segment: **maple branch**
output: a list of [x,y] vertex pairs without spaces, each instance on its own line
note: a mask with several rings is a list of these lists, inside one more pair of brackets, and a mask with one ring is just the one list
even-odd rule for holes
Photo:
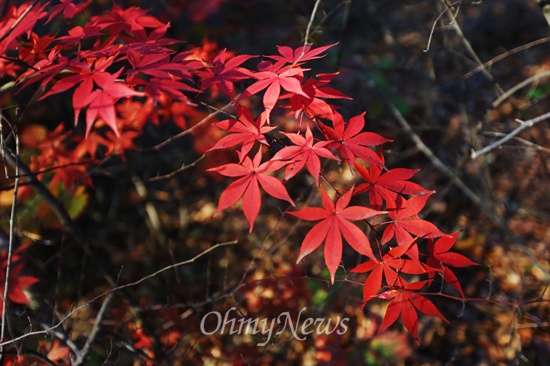
[[198,128],[207,122],[207,121],[221,113],[226,113],[225,110],[235,104],[235,100],[239,97],[240,93],[236,98],[224,106],[222,108],[218,109],[212,106],[202,103],[201,104],[205,105],[210,108],[214,109],[216,110],[205,117],[199,122],[188,129],[177,134],[158,144],[151,147],[142,149],[141,151],[154,151],[158,150],[174,141],[191,133]]
[[550,112],[549,112],[542,115],[527,121],[522,121],[516,118],[516,122],[520,122],[520,126],[519,126],[511,132],[495,142],[487,146],[479,151],[472,151],[471,158],[473,160],[477,159],[480,156],[489,152],[498,147],[502,145],[524,130],[532,127],[536,124],[550,118]]
[[174,171],[165,175],[160,176],[156,176],[147,180],[150,182],[159,181],[165,179],[171,178],[172,176],[176,175],[181,172],[195,166],[206,157],[205,153],[198,158],[196,160],[189,164],[183,164],[181,167]]
[[315,32],[317,28],[321,26],[333,13],[337,11],[337,9],[345,4],[348,5],[351,3],[351,0],[345,0],[341,2],[335,7],[327,14],[323,18],[313,30],[313,32],[311,29],[315,16],[318,7],[320,3],[320,0],[317,0],[312,11],[306,30],[304,38],[304,41],[301,54],[292,65],[293,68],[304,56],[306,52],[306,48],[310,43],[308,41],[310,34]]
[[308,44],[308,40],[313,22],[319,5],[321,1],[322,0],[316,0],[314,7],[310,16],[310,17],[306,30],[304,38],[304,44],[302,50],[302,52],[300,56],[295,63],[296,63],[303,57],[305,53],[305,49]]

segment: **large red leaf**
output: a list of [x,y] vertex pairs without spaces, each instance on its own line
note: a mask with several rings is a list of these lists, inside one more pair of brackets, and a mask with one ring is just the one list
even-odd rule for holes
[[346,125],[342,116],[337,112],[333,110],[333,127],[329,127],[323,124],[318,124],[325,135],[327,139],[332,141],[330,147],[338,150],[343,160],[347,162],[350,166],[354,164],[356,158],[360,158],[369,162],[383,166],[383,162],[377,154],[368,147],[376,146],[391,141],[375,133],[369,132],[361,132],[364,126],[364,120],[365,112],[359,115],[352,117]]
[[342,235],[355,251],[367,256],[373,260],[376,260],[371,248],[369,240],[363,231],[349,221],[363,220],[378,215],[385,213],[365,207],[355,206],[348,206],[352,195],[353,188],[340,197],[335,205],[323,188],[321,188],[323,208],[315,207],[308,208],[288,213],[305,220],[312,221],[323,220],[311,229],[303,240],[297,263],[301,261],[304,257],[310,254],[320,246],[322,242],[325,242],[325,262],[330,273],[333,284],[336,271],[340,263],[342,255]]
[[325,141],[314,143],[313,135],[308,125],[306,130],[305,137],[301,135],[293,133],[284,133],[295,146],[288,146],[276,153],[272,160],[290,160],[293,162],[286,167],[285,180],[292,178],[305,166],[314,179],[317,187],[319,184],[319,178],[321,166],[320,157],[338,160],[325,146],[329,143]]
[[276,198],[287,201],[294,206],[294,203],[288,194],[285,187],[279,180],[272,176],[267,175],[266,173],[275,171],[285,166],[289,162],[279,161],[268,161],[261,164],[262,155],[260,149],[252,160],[246,155],[240,164],[226,164],[219,167],[208,169],[229,177],[241,177],[230,184],[221,194],[218,205],[217,213],[233,205],[242,197],[242,209],[249,223],[251,232],[253,228],[254,222],[259,212],[261,201],[260,186],[270,195]]

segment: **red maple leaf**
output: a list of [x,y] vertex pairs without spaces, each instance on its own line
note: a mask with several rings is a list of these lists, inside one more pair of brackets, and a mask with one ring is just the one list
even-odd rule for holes
[[319,185],[319,178],[321,165],[319,157],[321,157],[338,160],[325,146],[329,143],[326,141],[321,141],[314,144],[314,137],[308,125],[307,127],[305,137],[295,133],[282,133],[297,146],[288,146],[277,152],[271,160],[292,160],[293,162],[286,167],[285,174],[285,181],[296,175],[305,165],[315,181],[317,187]]
[[399,273],[416,274],[423,274],[427,271],[416,261],[402,258],[416,242],[412,242],[407,245],[399,246],[391,249],[379,260],[373,260],[360,264],[349,272],[358,273],[371,272],[365,280],[363,291],[363,305],[375,296],[382,286],[382,277],[384,276],[387,285],[393,287],[398,281]]
[[350,166],[355,163],[355,158],[360,158],[369,162],[383,166],[383,163],[378,155],[368,147],[384,144],[383,143],[392,141],[385,138],[376,133],[368,132],[361,132],[364,126],[364,118],[365,112],[350,119],[346,126],[343,117],[337,112],[333,110],[333,128],[327,126],[319,122],[319,126],[328,140],[332,140],[330,147],[336,149],[341,155],[343,160],[347,162]]
[[129,87],[123,83],[116,81],[122,70],[122,69],[113,74],[103,71],[96,71],[104,69],[113,62],[108,60],[94,71],[89,71],[85,68],[81,68],[82,73],[66,77],[56,82],[49,92],[44,95],[41,99],[46,98],[47,96],[61,92],[78,85],[73,94],[72,102],[75,115],[75,124],[78,123],[80,112],[87,107],[86,118],[86,134],[87,136],[97,118],[101,117],[110,128],[118,135],[120,135],[116,122],[115,104],[119,99],[134,96],[142,96],[144,93],[136,91]]
[[90,23],[87,23],[84,27],[78,26],[73,27],[68,31],[68,35],[59,37],[58,36],[57,41],[61,44],[67,46],[72,46],[77,44],[85,38],[88,37],[93,37],[97,36],[102,35],[102,29],[105,27]]
[[[479,265],[459,253],[448,252],[455,243],[462,230],[454,233],[440,238],[435,242],[431,238],[428,242],[428,252],[427,265],[438,270],[443,277],[443,279],[459,292],[463,298],[465,297],[460,284],[456,276],[449,267],[465,267]],[[431,271],[430,275],[430,279],[432,279],[435,273]]]
[[201,80],[201,89],[204,90],[213,86],[229,97],[234,97],[234,82],[248,78],[248,75],[244,69],[238,66],[246,61],[257,56],[249,55],[241,55],[233,57],[226,61],[226,50],[224,49],[216,56],[210,65],[202,72],[198,74]]
[[77,4],[72,0],[59,0],[60,4],[52,7],[49,12],[51,14],[46,22],[46,24],[48,23],[56,16],[60,13],[63,13],[64,18],[72,19],[77,13],[81,12],[88,7],[92,0],[87,0],[84,2]]
[[214,171],[229,177],[241,177],[230,184],[221,194],[218,205],[217,213],[233,205],[243,196],[242,208],[250,226],[250,233],[253,229],[254,222],[260,210],[261,202],[260,186],[270,195],[276,198],[287,201],[294,206],[294,203],[288,194],[283,184],[276,178],[265,173],[277,171],[290,162],[279,161],[267,161],[261,164],[262,155],[260,149],[252,161],[247,155],[243,159],[241,154],[242,164],[227,164],[207,170]]
[[288,213],[304,220],[311,221],[323,220],[313,227],[305,237],[302,243],[297,263],[317,249],[325,241],[324,253],[325,261],[331,276],[331,282],[334,283],[334,277],[341,260],[343,248],[342,243],[342,235],[353,249],[359,253],[367,256],[373,260],[376,260],[371,248],[369,240],[363,231],[350,221],[363,220],[384,213],[384,212],[360,206],[348,206],[352,195],[353,189],[351,189],[340,197],[335,204],[330,198],[322,187],[322,203],[324,208],[316,207],[311,207]]
[[[421,169],[412,169],[398,168],[384,171],[380,165],[376,164],[370,164],[369,170],[355,162],[355,166],[360,175],[364,178],[367,183],[360,184],[354,191],[354,195],[369,191],[369,201],[372,208],[381,209],[384,201],[395,201],[398,194],[416,195],[426,195],[433,194],[435,191],[429,191],[417,184],[406,180],[408,180]],[[383,165],[384,159],[383,155],[379,150],[378,155]]]
[[[44,9],[48,4],[35,4],[35,6],[28,2],[17,7],[11,4],[7,5],[5,13],[2,19],[0,19],[0,55],[4,55],[8,49],[16,49],[19,43],[15,41],[24,34],[30,34],[37,22],[48,14]],[[21,17],[27,10],[28,12],[25,16]],[[33,6],[33,8],[29,10],[29,6]]]
[[425,297],[414,292],[419,290],[425,285],[431,281],[427,280],[406,284],[399,277],[398,282],[399,289],[393,289],[375,296],[382,299],[393,299],[388,306],[386,312],[380,331],[382,332],[397,320],[401,316],[403,323],[410,333],[417,339],[418,327],[418,311],[431,316],[435,316],[443,320],[448,323],[448,320],[443,316],[432,302]]
[[40,36],[33,32],[31,35],[31,39],[32,41],[25,45],[21,45],[20,48],[19,58],[23,61],[28,64],[33,64],[38,61],[46,59],[48,63],[48,54],[51,51],[49,47],[56,37],[55,35],[50,35],[48,34]]
[[267,141],[264,134],[274,129],[275,127],[264,126],[266,121],[261,114],[255,122],[251,113],[247,108],[238,105],[238,120],[230,119],[218,122],[216,126],[231,133],[220,139],[214,146],[207,150],[207,152],[219,149],[222,149],[235,146],[242,143],[241,156],[244,157],[250,152],[255,142],[259,142],[263,144],[268,145]]
[[[21,276],[20,273],[22,272],[24,265],[23,259],[15,252],[12,258],[11,270],[10,271],[9,278],[8,299],[17,304],[28,304],[29,301],[23,290],[39,281],[38,278],[31,276]],[[4,295],[7,260],[7,253],[3,251],[0,255],[0,294]],[[0,317],[2,314],[2,307],[0,304]]]
[[265,56],[276,61],[281,61],[293,64],[321,58],[325,57],[326,55],[322,55],[320,54],[339,43],[334,43],[332,44],[312,49],[310,45],[303,46],[293,49],[287,46],[277,46],[279,52],[281,56],[277,55]]
[[285,62],[281,61],[273,64],[265,61],[260,64],[261,71],[257,72],[248,72],[248,75],[258,80],[247,88],[243,94],[243,97],[253,96],[266,88],[263,98],[263,102],[268,120],[269,121],[270,114],[279,99],[281,88],[290,92],[301,95],[309,99],[309,96],[302,90],[301,83],[303,76],[303,72],[307,70],[299,67],[283,67]]
[[[155,40],[165,34],[169,25],[162,22],[153,16],[147,15],[147,11],[134,6],[129,8],[123,9],[117,4],[113,3],[112,11],[105,14],[102,19],[92,18],[94,20],[108,24],[112,35],[122,38],[120,34],[123,30],[124,31],[138,41],[145,41],[148,39]],[[145,28],[151,28],[152,30],[148,36]]]
[[192,103],[186,95],[181,91],[189,91],[198,92],[198,90],[180,81],[169,78],[155,78],[157,77],[149,79],[151,80],[135,83],[145,85],[145,93],[157,102],[161,99],[163,95],[166,95],[172,99],[188,103]]
[[[188,81],[192,81],[193,75],[190,73],[203,67],[202,63],[196,60],[189,59],[185,59],[191,52],[186,52],[175,55],[171,61],[169,56],[172,51],[164,48],[156,49],[152,47],[144,47],[144,45],[139,45],[127,48],[127,58],[132,67],[128,72],[128,82],[133,82],[140,73],[151,77],[155,77],[163,79],[182,79]],[[192,88],[193,91],[198,92],[199,90]]]
[[336,89],[325,86],[339,73],[334,73],[330,74],[321,74],[317,75],[317,79],[313,78],[308,79],[302,86],[302,89],[308,97],[295,93],[287,93],[281,96],[280,99],[284,99],[289,98],[292,111],[294,111],[296,119],[301,119],[302,114],[304,113],[310,118],[318,117],[333,120],[333,109],[330,105],[320,98],[331,99],[352,99]]
[[413,197],[407,200],[398,195],[396,202],[387,201],[387,209],[390,220],[382,235],[381,244],[386,244],[395,236],[396,240],[399,245],[405,245],[413,241],[413,234],[417,237],[432,238],[443,236],[447,234],[442,232],[433,224],[418,217],[418,213],[422,210],[431,194],[421,196]]

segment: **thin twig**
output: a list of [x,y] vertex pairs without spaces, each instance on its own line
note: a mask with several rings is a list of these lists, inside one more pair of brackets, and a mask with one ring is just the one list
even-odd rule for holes
[[486,68],[490,67],[496,63],[512,55],[525,50],[532,47],[545,43],[550,41],[550,37],[546,37],[517,47],[509,51],[507,51],[478,66],[464,75],[464,78],[467,79]]
[[147,180],[150,182],[159,181],[161,180],[170,178],[175,175],[183,171],[193,167],[195,166],[206,157],[206,154],[203,154],[197,159],[193,162],[189,164],[183,164],[181,167],[174,171],[165,175],[160,176],[156,176]]
[[206,104],[206,106],[215,110],[205,117],[199,122],[188,129],[181,132],[152,147],[141,149],[141,151],[153,151],[158,150],[174,141],[187,135],[191,133],[196,129],[197,129],[207,122],[207,121],[221,113],[226,113],[225,110],[235,104],[235,100],[237,100],[240,95],[239,93],[236,98],[221,108],[219,109]]
[[90,352],[91,346],[98,334],[100,329],[100,324],[102,320],[108,306],[112,298],[112,293],[106,297],[96,317],[95,322],[89,334],[85,344],[76,359],[73,363],[73,366],[79,366],[83,364],[84,360],[89,352]]
[[456,185],[472,202],[489,214],[491,218],[496,224],[501,225],[501,219],[495,215],[493,211],[488,207],[480,197],[476,194],[449,168],[438,158],[435,155],[424,143],[408,123],[401,113],[385,95],[383,96],[391,112],[402,127],[407,135],[413,140],[417,148],[421,152],[430,160],[432,164],[450,179],[452,183]]
[[535,74],[519,83],[505,92],[501,93],[503,94],[493,102],[492,107],[494,108],[498,107],[501,103],[510,97],[519,90],[536,81],[550,76],[550,71],[546,71],[541,73]]
[[321,0],[316,0],[307,26],[304,38],[304,43],[303,47],[302,52],[297,62],[303,57],[305,53],[305,49],[308,44],[308,41],[312,25]]
[[[5,278],[3,295],[2,300],[2,321],[0,333],[0,344],[4,340],[6,333],[8,301],[9,286],[9,282],[11,271],[12,259],[14,243],[16,236],[16,232],[15,228],[16,222],[16,216],[17,196],[19,183],[19,179],[18,177],[20,164],[19,157],[19,139],[16,125],[14,125],[12,132],[14,136],[16,153],[15,154],[15,173],[13,194],[11,211],[10,215],[9,236],[5,274]],[[2,356],[4,347],[0,346],[0,359]]]
[[[550,153],[550,149],[539,145],[530,141],[524,139],[516,136],[516,137],[511,138],[516,141],[517,141],[522,144],[528,146],[523,148],[526,150],[530,149],[547,153]],[[488,136],[502,137],[508,134],[500,132],[492,131],[485,131],[481,133]],[[519,145],[514,148],[521,149]]]
[[183,265],[195,262],[198,259],[216,249],[225,246],[238,244],[237,240],[216,244],[193,257],[185,261],[179,262],[163,268],[134,282],[112,288],[98,295],[90,300],[85,304],[79,306],[70,312],[54,325],[46,329],[38,331],[33,331],[12,339],[8,341],[0,343],[0,347],[2,347],[19,341],[32,336],[47,334],[61,326],[72,316],[76,313],[86,308],[91,304],[99,299],[109,295],[117,291],[130,287],[135,286],[166,271]]
[[435,32],[435,28],[438,22],[444,14],[448,11],[450,11],[450,7],[446,7],[435,19],[431,28],[427,43],[426,48],[422,51],[424,52],[428,52],[430,48],[430,47],[434,32]]
[[511,132],[495,142],[477,152],[472,150],[471,159],[475,160],[479,156],[483,155],[507,142],[519,133],[524,130],[531,127],[540,122],[550,118],[550,112],[547,113],[527,121],[515,120],[520,123],[522,123],[518,127]]
[[[459,36],[465,48],[468,53],[478,65],[483,66],[483,63],[471,45],[471,44],[462,31],[461,27],[459,25],[454,13],[451,11],[447,12],[449,17],[451,26]],[[496,83],[496,81],[490,72],[484,67],[481,71],[494,85],[498,93],[502,95],[503,91],[499,84]],[[448,9],[448,5],[445,0],[441,0],[444,4]]]

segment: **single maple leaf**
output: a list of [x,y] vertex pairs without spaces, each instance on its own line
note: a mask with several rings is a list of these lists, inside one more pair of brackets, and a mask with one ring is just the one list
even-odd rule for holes
[[64,342],[57,338],[53,342],[48,349],[45,345],[43,341],[39,341],[39,346],[41,353],[45,355],[49,360],[56,363],[56,365],[70,365],[70,348],[66,346]]
[[353,273],[360,273],[371,272],[365,280],[363,291],[363,306],[375,296],[382,286],[382,278],[384,277],[387,285],[391,287],[397,283],[399,277],[399,273],[416,274],[422,274],[426,273],[426,269],[414,260],[401,258],[409,251],[412,246],[417,244],[412,242],[407,245],[399,246],[391,249],[379,260],[371,260],[361,264],[350,271]]
[[86,2],[82,2],[76,5],[74,0],[59,0],[60,4],[52,7],[49,12],[49,17],[45,24],[50,22],[54,17],[63,12],[63,17],[68,19],[72,19],[75,15],[81,12],[88,7],[92,0],[86,0]]
[[425,297],[414,292],[419,290],[429,282],[428,280],[416,282],[410,284],[406,284],[400,279],[399,289],[393,289],[375,296],[382,299],[393,299],[387,307],[383,322],[379,332],[383,332],[401,316],[404,325],[416,340],[418,337],[418,317],[417,310],[428,315],[437,317],[448,323],[448,320],[443,316],[432,302]]
[[288,63],[295,64],[311,60],[325,57],[327,55],[320,55],[324,52],[329,49],[338,44],[339,43],[334,43],[329,45],[315,48],[313,50],[311,45],[307,45],[299,47],[293,50],[291,47],[285,46],[277,46],[279,52],[281,56],[275,55],[265,56],[265,57],[276,61],[280,61]]
[[[430,191],[415,183],[408,181],[413,175],[417,173],[420,169],[413,170],[413,169],[398,168],[385,171],[379,164],[371,164],[368,170],[360,164],[354,163],[355,167],[366,183],[363,183],[355,188],[354,195],[369,191],[369,201],[372,207],[376,209],[381,209],[384,201],[395,201],[398,194],[403,194],[419,196],[422,195],[429,195],[436,192]],[[377,154],[384,165],[384,157],[380,150]]]
[[263,102],[268,122],[271,112],[279,99],[281,89],[301,95],[304,97],[309,98],[307,94],[302,90],[301,83],[303,76],[303,72],[307,70],[299,67],[283,67],[285,62],[281,61],[271,64],[265,62],[260,65],[262,71],[256,72],[248,72],[248,75],[258,80],[247,88],[241,97],[248,97],[256,94],[265,89],[266,89],[263,98]]
[[336,204],[332,201],[324,189],[325,188],[321,188],[323,208],[317,207],[311,207],[288,213],[304,220],[311,221],[323,220],[311,229],[303,240],[297,262],[298,263],[306,256],[310,254],[320,246],[322,242],[325,242],[324,252],[325,262],[330,273],[331,277],[331,282],[334,283],[334,278],[342,257],[342,235],[355,251],[376,261],[368,238],[362,230],[350,221],[362,220],[385,213],[385,212],[359,206],[348,206],[354,189],[350,189],[337,200]]
[[325,147],[329,143],[326,141],[321,141],[314,144],[314,137],[308,125],[307,127],[305,137],[295,133],[283,133],[295,146],[289,146],[285,147],[276,153],[272,160],[292,160],[293,162],[286,167],[285,174],[285,180],[291,179],[305,166],[314,179],[317,187],[319,186],[319,178],[321,165],[319,157],[340,160],[335,156]]
[[[11,270],[10,271],[9,278],[8,299],[13,302],[19,304],[28,304],[29,300],[23,290],[39,281],[38,278],[31,276],[21,276],[20,273],[22,272],[24,265],[23,259],[18,254],[16,250],[12,256]],[[0,294],[4,294],[6,277],[7,255],[6,251],[5,252],[0,253]],[[0,317],[2,314],[2,306],[0,306]],[[20,247],[21,250],[24,247]]]
[[207,152],[219,149],[229,148],[238,145],[242,143],[241,154],[243,158],[249,153],[255,143],[258,142],[262,144],[269,145],[264,135],[266,133],[274,129],[275,127],[264,126],[266,122],[265,118],[261,114],[255,122],[251,113],[247,108],[237,104],[238,112],[238,120],[230,119],[219,122],[215,124],[218,128],[222,129],[231,133],[221,138],[214,146],[207,150]]
[[412,235],[419,237],[430,238],[440,237],[446,235],[442,232],[433,224],[425,220],[419,219],[418,214],[425,205],[431,194],[427,194],[422,196],[414,197],[407,200],[398,195],[396,202],[387,201],[387,209],[390,220],[382,235],[381,244],[387,244],[394,236],[399,245],[405,245],[409,243],[414,239]]
[[[448,252],[455,243],[462,230],[461,230],[452,234],[444,236],[435,241],[431,239],[428,242],[428,257],[426,262],[428,266],[438,270],[444,280],[459,292],[464,299],[465,296],[457,277],[449,267],[462,267],[475,266],[479,265],[459,253]],[[432,279],[435,273],[431,271],[430,275],[430,279]]]
[[[73,107],[75,111],[75,123],[77,123],[80,112],[83,108],[87,107],[86,116],[86,136],[87,136],[97,118],[101,117],[105,122],[115,133],[118,137],[120,134],[116,122],[115,103],[121,98],[125,98],[135,96],[143,96],[145,93],[136,91],[122,83],[116,81],[122,69],[114,74],[105,72],[93,73],[93,79],[88,79],[77,87],[73,95]],[[93,90],[92,80],[100,87]]]
[[365,112],[359,115],[352,117],[346,125],[342,116],[337,112],[333,110],[333,128],[320,123],[319,126],[327,139],[332,141],[329,147],[337,150],[345,161],[351,166],[355,163],[355,158],[360,158],[366,161],[383,166],[383,163],[378,155],[368,147],[380,145],[386,142],[393,141],[383,137],[378,134],[370,132],[361,132],[365,124],[364,120]]
[[65,46],[73,46],[79,44],[84,38],[89,37],[94,37],[102,35],[102,31],[104,27],[90,23],[87,23],[84,27],[78,26],[73,27],[68,31],[68,35],[57,37],[56,41]]
[[201,80],[200,84],[202,91],[211,87],[215,87],[226,95],[232,98],[234,97],[234,82],[248,78],[249,76],[245,70],[239,66],[245,61],[258,56],[248,55],[241,55],[230,58],[226,61],[226,49],[224,49],[216,56],[210,65],[207,65],[206,69],[198,74],[198,76]]
[[250,233],[253,229],[254,222],[260,210],[261,202],[260,186],[270,195],[276,198],[287,201],[294,206],[294,202],[290,197],[283,184],[276,178],[265,173],[276,171],[289,163],[285,161],[268,161],[261,163],[262,155],[260,149],[253,159],[241,155],[241,164],[227,164],[207,170],[213,171],[228,177],[241,177],[230,184],[221,194],[218,205],[217,213],[233,205],[242,197],[242,208],[250,226]]

